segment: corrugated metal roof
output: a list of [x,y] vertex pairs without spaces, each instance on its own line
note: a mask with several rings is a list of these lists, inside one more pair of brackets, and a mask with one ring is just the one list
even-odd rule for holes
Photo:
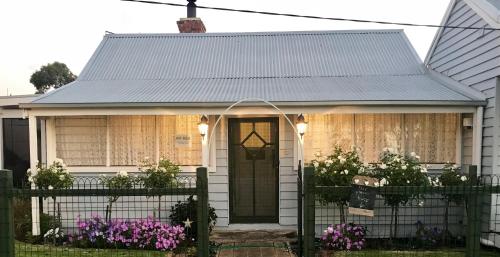
[[192,103],[233,102],[245,98],[253,97],[278,102],[365,101],[466,101],[484,100],[466,92],[456,90],[429,75],[401,30],[369,30],[363,31],[270,32],[260,33],[155,34],[114,34],[106,35],[98,48],[76,81],[36,100],[32,104],[151,103]]
[[29,95],[16,95],[4,96],[0,96],[0,107],[5,106],[20,105],[18,104],[24,103],[28,103],[40,96],[41,95],[31,94]]

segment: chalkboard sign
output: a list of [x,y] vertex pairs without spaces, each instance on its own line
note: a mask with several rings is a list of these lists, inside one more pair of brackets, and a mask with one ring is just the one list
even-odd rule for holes
[[378,183],[377,179],[364,176],[354,176],[351,188],[351,192],[349,204],[349,214],[368,216],[373,217],[374,215],[374,208],[376,193],[376,186]]

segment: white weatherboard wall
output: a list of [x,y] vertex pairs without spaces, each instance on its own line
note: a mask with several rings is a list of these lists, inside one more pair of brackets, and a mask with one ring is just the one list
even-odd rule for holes
[[[497,77],[500,76],[500,31],[465,30],[461,29],[444,29],[437,39],[437,43],[433,52],[429,59],[428,64],[432,69],[483,93],[487,98],[487,105],[484,110],[483,125],[482,156],[482,165],[481,170],[483,174],[487,174],[498,173],[498,167],[500,163],[498,154],[500,153],[497,149],[500,143],[498,139],[500,135],[498,127],[498,111],[495,111],[496,99],[495,101],[496,91]],[[459,0],[453,6],[445,24],[449,26],[463,26],[484,27],[488,28],[491,27],[463,1]]]
[[228,164],[228,142],[227,123],[227,119],[223,117],[216,129],[215,135],[216,137],[216,169],[215,173],[210,173],[208,178],[209,186],[208,184],[209,196],[209,204],[216,209],[217,219],[217,226],[228,226],[229,222],[229,187]]
[[[282,115],[279,119],[279,153],[280,159],[279,180],[279,224],[284,226],[297,224],[297,177],[296,168],[294,164],[294,134],[291,126]],[[228,226],[230,222],[229,217],[229,191],[228,158],[228,135],[227,118],[223,118],[216,129],[216,172],[209,174],[209,204],[216,209],[217,218],[217,226]],[[294,118],[290,117],[291,121]]]
[[[282,116],[279,117],[279,148],[280,163],[279,176],[280,180],[279,185],[280,188],[279,193],[279,221],[280,225],[296,225],[297,223],[297,165],[294,161],[294,148],[296,141],[294,139],[295,135],[293,129],[287,120]],[[292,121],[295,121],[294,117],[290,115],[288,118]]]
[[[481,173],[486,175],[491,174],[500,174],[500,111],[495,107],[500,104],[500,93],[498,89],[500,85],[500,31],[465,30],[457,29],[444,29],[437,39],[434,51],[429,58],[428,65],[433,69],[483,93],[487,98],[487,105],[484,109],[483,118],[483,129],[481,159]],[[449,26],[468,26],[492,28],[488,23],[462,0],[457,0],[452,7],[445,24]],[[491,199],[484,199],[484,202],[491,202],[491,209],[483,211],[484,220],[498,221],[500,213],[496,206],[498,202],[498,195],[492,195]],[[499,225],[492,222],[483,222],[483,230],[500,231]],[[500,247],[500,238],[491,233],[485,239],[490,244]],[[468,158],[466,155],[469,139],[468,134],[464,134],[463,142],[464,146],[463,158],[466,162]]]

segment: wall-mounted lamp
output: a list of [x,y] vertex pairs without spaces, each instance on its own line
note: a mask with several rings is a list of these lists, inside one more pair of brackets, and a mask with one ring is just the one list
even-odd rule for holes
[[472,129],[473,127],[473,119],[471,118],[463,118],[463,122],[462,124],[465,129]]
[[201,118],[199,124],[198,122],[198,126],[199,132],[203,139],[207,134],[208,132],[208,119],[204,114]]
[[307,122],[305,122],[305,118],[304,118],[303,114],[299,114],[298,118],[297,116],[296,128],[297,126],[297,131],[301,137],[301,139],[307,130]]

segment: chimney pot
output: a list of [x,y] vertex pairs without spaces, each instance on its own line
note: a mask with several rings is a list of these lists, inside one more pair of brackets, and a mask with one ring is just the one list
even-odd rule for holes
[[177,23],[179,30],[180,33],[202,33],[206,32],[206,29],[204,24],[201,19],[196,17],[196,3],[195,5],[196,0],[186,0],[188,1],[187,8],[187,18],[181,18]]
[[195,18],[196,16],[196,0],[188,0],[187,9],[187,17],[190,18]]

